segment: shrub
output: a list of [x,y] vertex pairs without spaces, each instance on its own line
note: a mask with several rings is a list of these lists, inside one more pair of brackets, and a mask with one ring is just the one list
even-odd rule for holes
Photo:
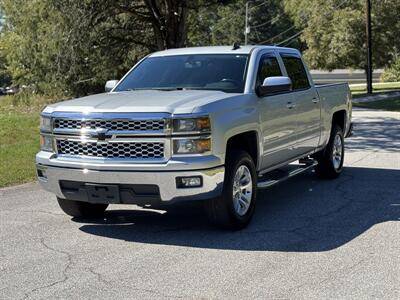
[[384,73],[382,75],[381,80],[384,82],[395,82],[400,81],[400,56],[389,68],[385,69]]
[[64,100],[67,98],[63,95],[46,95],[38,94],[29,90],[25,90],[13,95],[2,96],[0,102],[0,113],[7,113],[12,114],[17,112],[20,113],[36,113],[41,111],[46,105]]

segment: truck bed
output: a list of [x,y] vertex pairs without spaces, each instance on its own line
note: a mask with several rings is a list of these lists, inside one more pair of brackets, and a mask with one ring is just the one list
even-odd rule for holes
[[339,83],[335,84],[315,85],[318,94],[320,99],[325,107],[325,108],[329,108],[335,110],[335,107],[340,106],[347,103],[351,97],[349,86],[347,83]]

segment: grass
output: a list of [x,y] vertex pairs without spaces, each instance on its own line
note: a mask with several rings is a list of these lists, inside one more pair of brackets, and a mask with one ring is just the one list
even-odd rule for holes
[[360,103],[353,103],[353,106],[356,107],[372,109],[377,109],[391,111],[395,111],[400,112],[400,96],[399,98],[384,100]]
[[4,96],[0,97],[0,187],[2,187],[29,182],[35,180],[35,155],[39,150],[39,118],[40,112],[46,103],[52,102],[45,98],[34,95],[22,95]]
[[0,112],[0,187],[32,181],[35,177],[35,173],[34,158],[39,149],[39,130],[38,126],[39,122],[39,118],[38,113],[27,114],[25,113],[10,113]]
[[[393,91],[398,90],[400,90],[400,82],[394,82],[390,83],[373,83],[373,93],[380,93]],[[361,96],[367,93],[366,86],[366,84],[353,84],[349,86],[352,93],[353,97]]]

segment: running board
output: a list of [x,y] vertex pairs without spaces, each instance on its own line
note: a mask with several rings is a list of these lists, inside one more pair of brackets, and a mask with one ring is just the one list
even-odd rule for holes
[[314,160],[311,159],[307,160],[300,160],[298,164],[291,164],[283,168],[278,169],[270,172],[260,177],[257,184],[257,188],[262,189],[268,188],[275,185],[280,183],[290,178],[300,174],[308,170],[314,168],[318,163]]

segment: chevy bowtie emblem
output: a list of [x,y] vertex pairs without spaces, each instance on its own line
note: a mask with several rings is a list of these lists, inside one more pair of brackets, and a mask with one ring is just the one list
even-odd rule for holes
[[108,130],[106,129],[97,129],[96,131],[91,133],[90,135],[92,138],[96,138],[100,141],[104,141],[107,139],[105,138],[112,137],[106,133],[108,133]]

